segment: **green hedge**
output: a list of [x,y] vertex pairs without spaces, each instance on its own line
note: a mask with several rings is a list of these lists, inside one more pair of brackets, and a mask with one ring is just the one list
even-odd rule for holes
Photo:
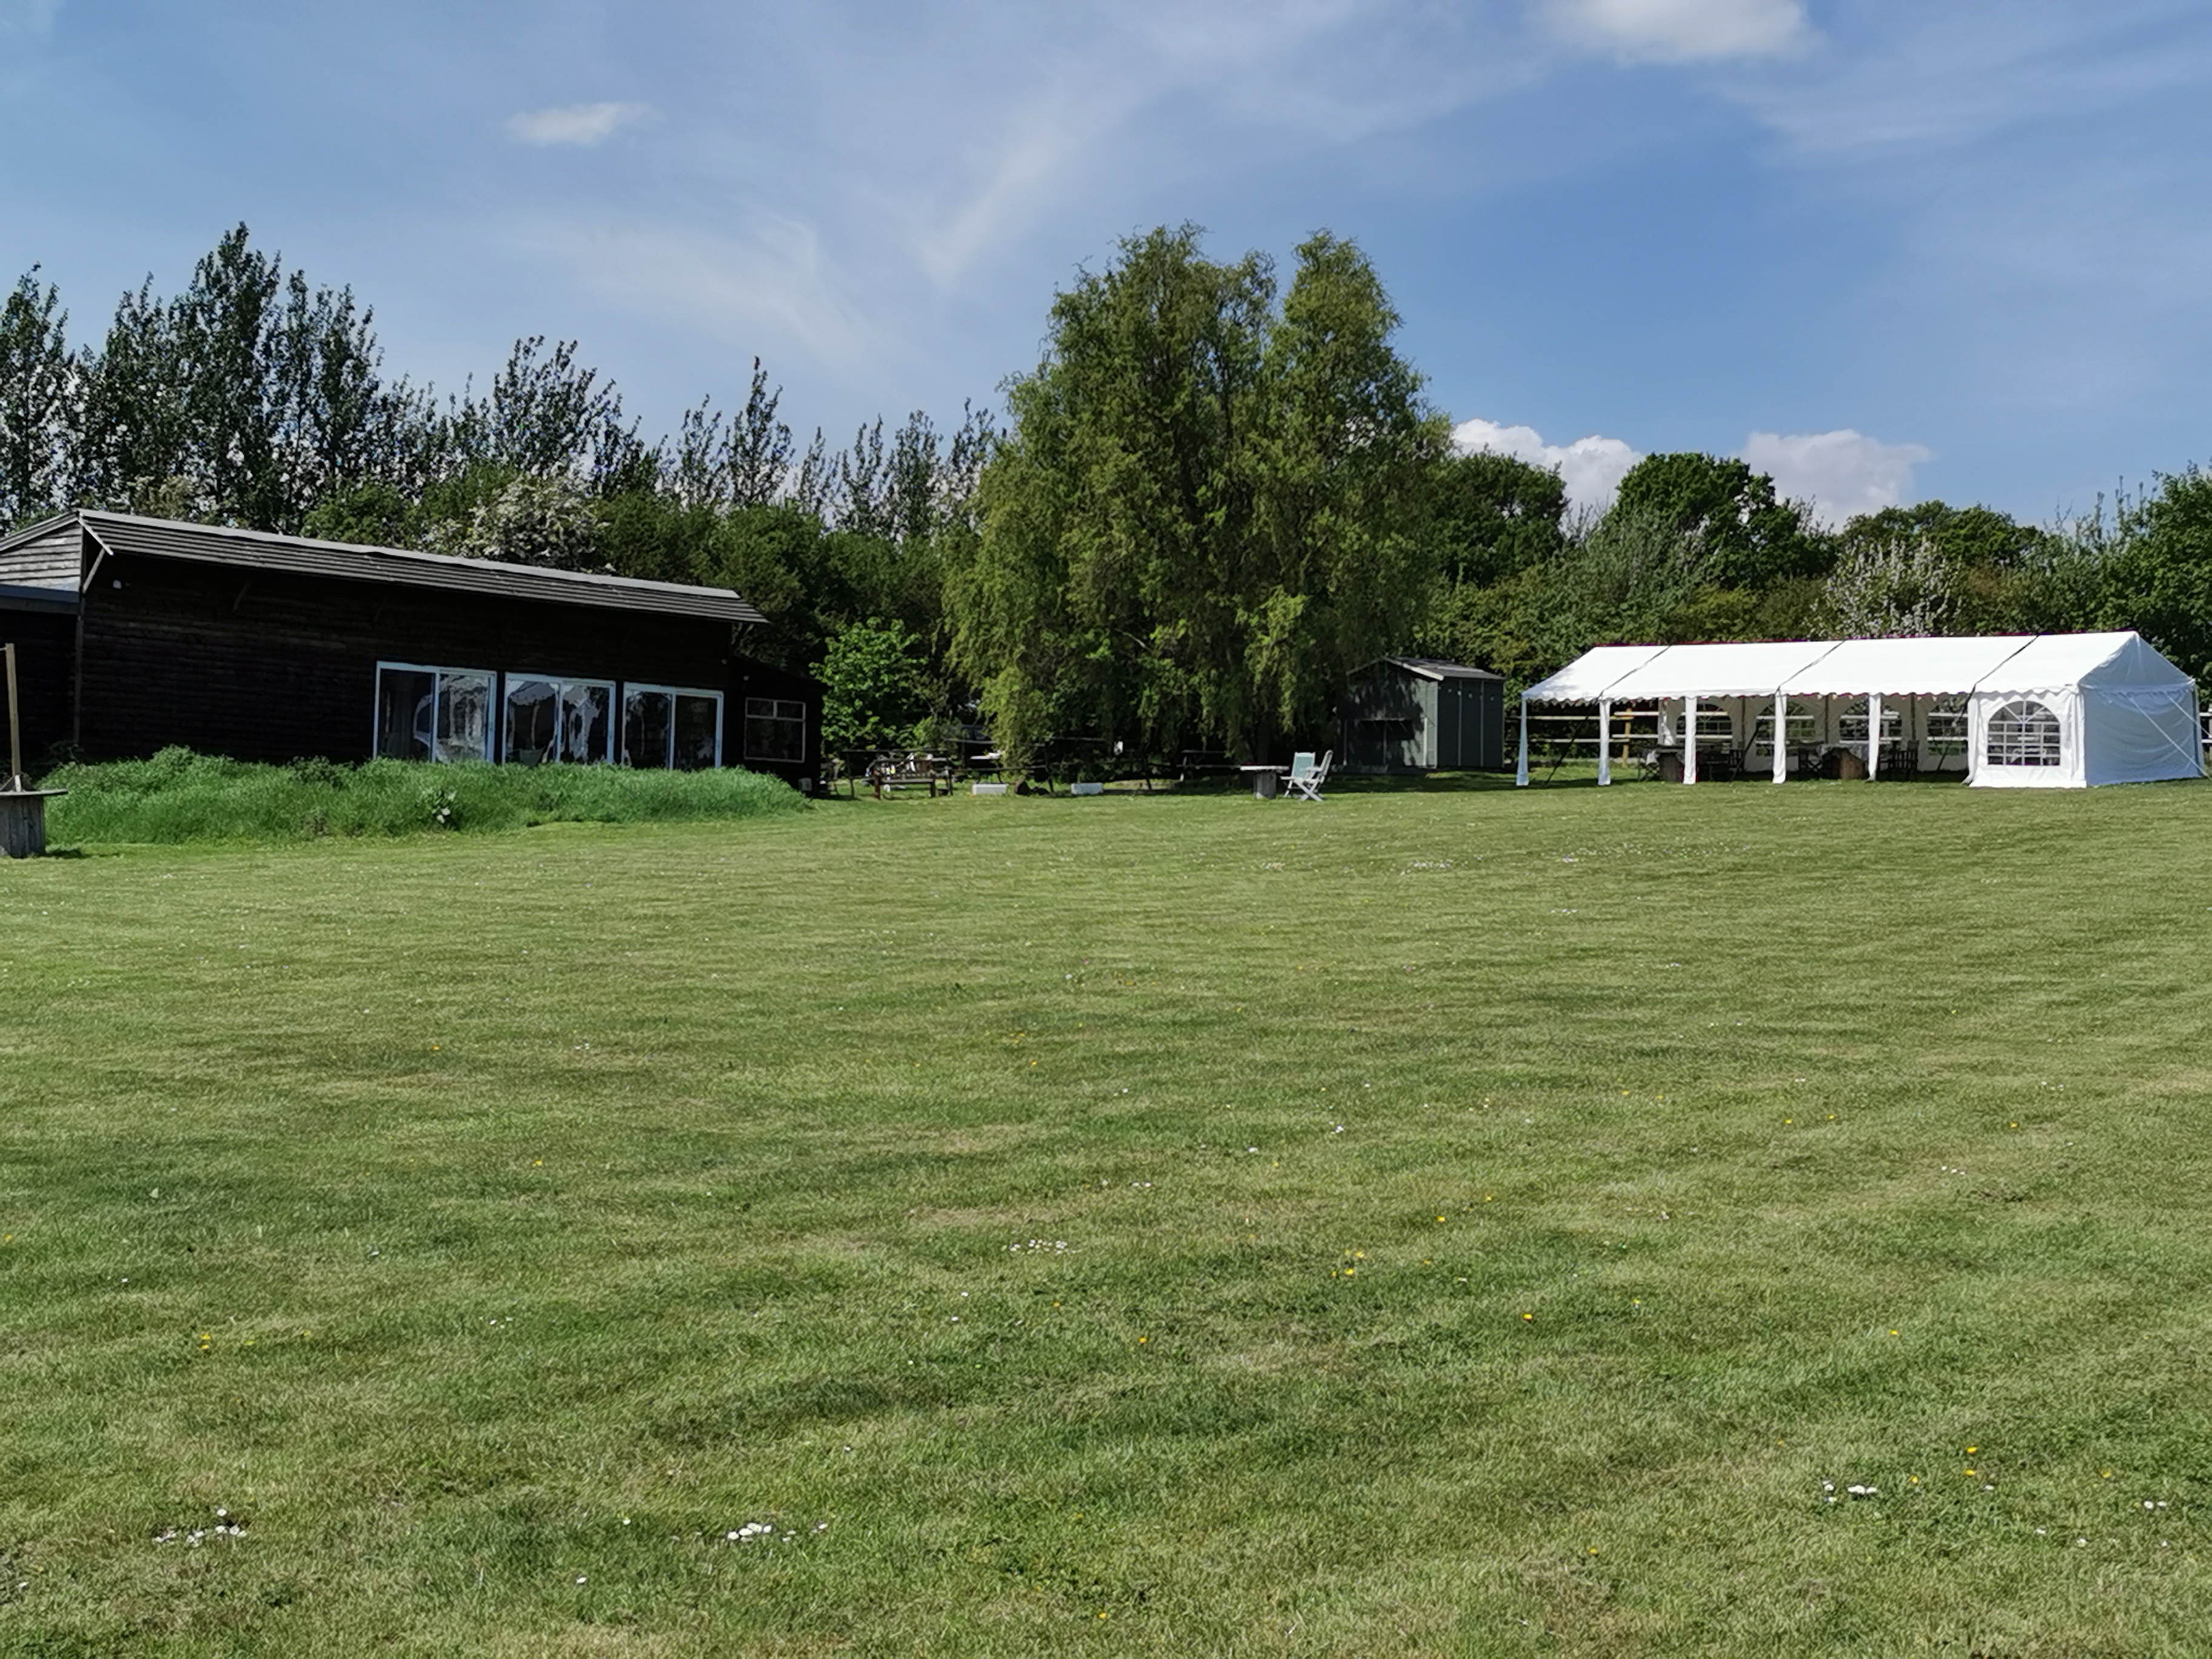
[[744,818],[804,810],[803,798],[775,777],[732,769],[686,773],[562,764],[533,767],[376,760],[356,766],[310,759],[283,766],[244,763],[171,747],[146,760],[64,765],[47,775],[40,786],[70,792],[49,805],[49,840],[58,845],[97,842],[280,842],[322,837],[506,830],[560,821],[608,823]]

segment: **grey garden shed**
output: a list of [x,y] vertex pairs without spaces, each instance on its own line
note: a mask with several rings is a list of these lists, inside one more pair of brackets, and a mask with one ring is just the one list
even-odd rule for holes
[[1393,656],[1381,659],[1352,676],[1340,709],[1339,764],[1346,770],[1373,773],[1500,768],[1505,763],[1503,677],[1470,665],[1421,658]]

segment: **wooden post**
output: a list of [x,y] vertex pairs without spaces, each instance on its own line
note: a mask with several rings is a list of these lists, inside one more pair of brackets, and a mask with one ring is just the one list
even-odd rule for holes
[[22,772],[17,683],[15,646],[12,642],[0,647],[0,655],[4,655],[9,724],[10,768],[5,788],[11,791],[21,791],[26,786]]

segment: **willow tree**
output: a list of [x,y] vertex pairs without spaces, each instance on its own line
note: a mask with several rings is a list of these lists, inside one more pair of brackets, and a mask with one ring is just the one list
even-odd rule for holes
[[1222,264],[1204,258],[1194,227],[1127,240],[1116,263],[1055,297],[1043,362],[1008,386],[1009,428],[981,477],[980,531],[950,564],[946,592],[954,665],[976,684],[1000,739],[1018,752],[1051,738],[1112,740],[1153,755],[1194,744],[1259,753],[1325,720],[1349,672],[1407,638],[1431,571],[1423,521],[1428,480],[1446,445],[1445,423],[1421,404],[1419,377],[1390,345],[1399,319],[1358,247],[1322,233],[1306,242],[1280,306],[1272,263],[1262,254]]

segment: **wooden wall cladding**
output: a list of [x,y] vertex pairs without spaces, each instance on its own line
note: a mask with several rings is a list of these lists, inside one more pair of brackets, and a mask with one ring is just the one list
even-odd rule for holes
[[447,592],[152,558],[106,559],[85,596],[81,745],[88,759],[143,755],[172,743],[248,760],[281,762],[309,755],[356,761],[370,755],[375,665],[379,660],[719,688],[729,675],[731,625],[721,621]]

